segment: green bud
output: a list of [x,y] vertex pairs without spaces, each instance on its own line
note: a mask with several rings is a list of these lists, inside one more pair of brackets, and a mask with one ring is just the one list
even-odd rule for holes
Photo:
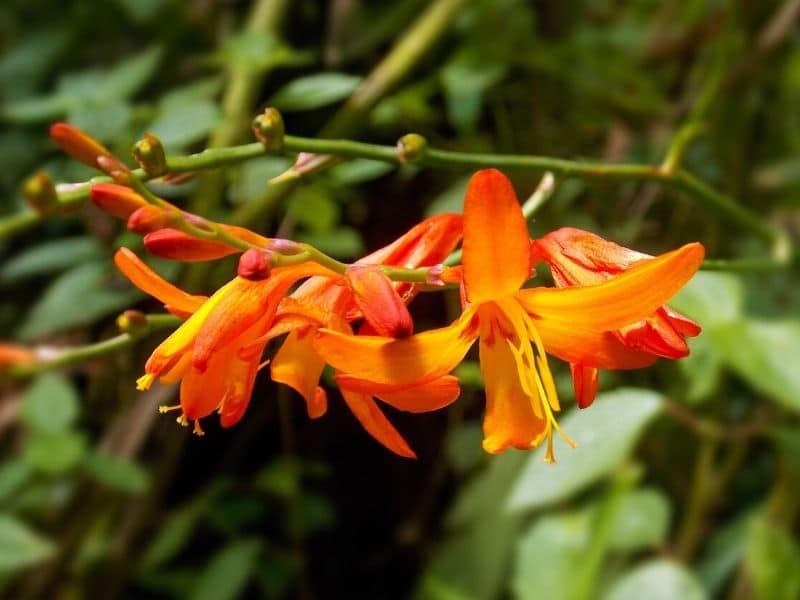
[[165,152],[160,139],[151,133],[147,133],[144,138],[136,142],[133,149],[133,156],[138,165],[149,175],[153,177],[161,176],[167,172],[167,165]]
[[46,214],[52,213],[59,208],[59,201],[57,192],[53,180],[47,173],[40,171],[27,179],[23,184],[21,192],[23,196],[30,206],[39,213]]
[[283,147],[283,137],[285,133],[285,126],[281,115],[279,111],[272,107],[267,107],[263,113],[255,117],[252,123],[252,128],[254,135],[258,141],[262,143],[267,151],[271,153],[278,153],[282,151]]
[[428,146],[428,142],[426,138],[418,134],[412,133],[400,138],[397,143],[398,160],[403,164],[416,162],[424,158],[427,152]]

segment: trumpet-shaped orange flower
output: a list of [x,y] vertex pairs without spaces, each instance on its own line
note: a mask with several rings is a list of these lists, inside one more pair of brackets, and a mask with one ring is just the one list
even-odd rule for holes
[[546,354],[595,368],[636,368],[650,363],[651,356],[626,347],[613,332],[648,317],[675,294],[699,268],[705,251],[700,244],[690,244],[659,257],[640,262],[607,281],[594,285],[559,289],[521,288],[531,275],[530,241],[527,226],[510,181],[497,170],[479,171],[470,181],[464,207],[463,282],[467,302],[463,315],[450,326],[399,339],[376,336],[349,336],[333,329],[320,329],[314,340],[314,347],[326,362],[356,378],[382,385],[420,385],[442,378],[461,361],[477,337],[479,341],[480,363],[486,386],[487,407],[484,422],[484,449],[495,454],[509,447],[528,449],[548,439],[547,460],[553,461],[552,431],[558,428],[553,414],[560,409]]
[[[651,260],[652,256],[635,251],[606,240],[595,234],[575,228],[562,228],[533,241],[531,246],[533,261],[543,260],[549,265],[556,287],[584,286],[602,283],[644,261]],[[663,304],[644,319],[621,328],[614,332],[619,341],[629,349],[651,356],[653,361],[658,357],[675,359],[687,356],[690,350],[684,338],[697,336],[702,329],[696,322]],[[585,408],[593,402],[598,386],[598,368],[571,362],[571,367],[578,406]]]
[[338,276],[329,270],[314,263],[307,263],[274,269],[269,278],[254,281],[236,277],[208,298],[186,294],[154,273],[130,251],[123,248],[115,256],[115,261],[120,269],[136,286],[163,302],[172,313],[189,318],[155,349],[145,365],[145,374],[136,382],[140,390],[148,389],[156,379],[168,384],[181,380],[179,422],[194,421],[195,433],[203,433],[198,420],[219,411],[222,426],[228,427],[238,422],[247,406],[266,342],[254,344],[272,325],[279,301],[292,285],[301,279],[313,276]]
[[[451,214],[443,214],[426,219],[391,244],[359,260],[339,280],[317,277],[309,279],[280,304],[275,325],[266,337],[289,333],[271,363],[272,380],[291,386],[305,398],[310,418],[320,417],[326,410],[328,397],[318,382],[326,363],[312,344],[316,330],[322,326],[352,337],[350,322],[364,319],[361,329],[393,337],[405,337],[413,333],[413,323],[405,305],[418,290],[410,283],[392,283],[380,269],[379,265],[413,268],[437,264],[444,260],[460,241],[462,228],[461,216]],[[419,412],[435,410],[454,401],[460,392],[456,378],[447,376],[420,383],[412,382],[401,385],[383,385],[347,375],[348,369],[340,367],[341,374],[336,377],[345,402],[365,429],[386,447],[402,456],[411,457],[416,455],[378,407],[374,397],[400,410]]]

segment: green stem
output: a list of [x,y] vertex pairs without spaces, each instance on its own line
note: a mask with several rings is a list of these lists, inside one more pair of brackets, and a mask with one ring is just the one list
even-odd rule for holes
[[124,333],[103,341],[83,346],[57,350],[54,356],[28,365],[12,366],[2,373],[15,378],[30,377],[62,367],[80,363],[116,352],[131,345],[152,332],[174,327],[180,322],[180,318],[170,315],[146,315],[147,322],[145,326],[133,333]]

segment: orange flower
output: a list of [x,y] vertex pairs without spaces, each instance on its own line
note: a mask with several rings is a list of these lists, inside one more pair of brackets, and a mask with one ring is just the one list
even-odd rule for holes
[[[574,228],[562,228],[531,242],[533,261],[543,260],[549,265],[556,287],[584,286],[602,283],[640,263],[653,257],[610,242],[592,233]],[[690,350],[684,338],[697,336],[702,329],[696,322],[663,304],[644,319],[621,328],[613,332],[619,341],[629,349],[651,356],[653,361],[658,357],[675,359],[687,356]],[[578,405],[583,409],[592,403],[596,394],[598,382],[598,368],[575,363],[570,363]]]
[[[411,268],[441,263],[456,246],[461,236],[461,216],[452,214],[443,214],[426,219],[391,244],[357,261],[347,272],[343,280],[314,277],[305,282],[292,295],[281,302],[274,327],[265,337],[289,333],[271,363],[272,380],[291,386],[305,398],[310,418],[322,417],[327,407],[327,396],[319,381],[326,362],[313,346],[314,334],[319,327],[327,327],[348,336],[353,336],[349,322],[364,319],[361,330],[375,331],[394,337],[409,336],[414,328],[405,304],[417,293],[417,286],[407,283],[392,283],[376,265],[384,265]],[[456,377],[444,376],[427,382],[399,385],[384,385],[349,376],[347,367],[340,365],[341,374],[336,377],[345,402],[365,429],[386,447],[402,456],[415,457],[414,453],[376,404],[373,396],[400,410],[418,412],[435,410],[454,401],[460,392]]]
[[145,365],[145,374],[136,381],[140,390],[148,389],[157,378],[166,385],[181,380],[180,405],[174,408],[183,411],[178,421],[184,424],[193,419],[195,433],[203,434],[198,420],[218,410],[222,426],[228,427],[238,422],[247,406],[266,342],[254,345],[255,341],[271,327],[279,301],[292,285],[300,279],[315,275],[332,276],[336,274],[314,263],[307,263],[274,269],[269,278],[256,281],[236,277],[208,298],[186,294],[154,273],[129,250],[122,248],[115,256],[116,265],[136,286],[163,302],[172,313],[189,317],[179,328],[156,348]]
[[421,385],[445,376],[460,362],[477,337],[480,341],[480,363],[486,386],[487,408],[484,423],[484,449],[495,454],[509,447],[528,449],[548,439],[547,461],[553,461],[552,431],[559,428],[553,414],[560,409],[545,351],[568,361],[598,368],[633,368],[648,364],[650,357],[627,347],[611,332],[646,318],[675,294],[699,268],[705,251],[700,244],[690,244],[659,257],[639,263],[615,277],[597,285],[563,289],[521,288],[531,275],[530,241],[525,220],[509,180],[497,170],[479,171],[469,182],[464,210],[463,281],[467,302],[463,315],[450,326],[399,339],[376,336],[349,336],[333,329],[320,329],[313,343],[320,356],[335,368],[347,371],[351,376],[383,385]]

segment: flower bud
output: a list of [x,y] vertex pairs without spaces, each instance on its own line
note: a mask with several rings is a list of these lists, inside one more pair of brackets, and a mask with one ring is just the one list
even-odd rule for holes
[[148,328],[148,323],[146,315],[140,311],[136,310],[126,310],[116,318],[116,323],[119,329],[122,333],[135,334],[140,333]]
[[44,172],[40,171],[27,179],[23,184],[21,192],[24,198],[33,209],[42,214],[49,214],[55,211],[59,206],[59,201],[57,192],[53,181],[49,175]]
[[98,168],[98,158],[102,156],[111,157],[112,155],[110,151],[97,141],[81,130],[67,123],[59,122],[50,126],[50,136],[68,155],[93,168]]
[[160,207],[151,204],[147,204],[134,211],[130,216],[127,223],[128,229],[133,232],[142,235],[167,227],[173,224],[177,215]]
[[146,250],[154,256],[167,259],[188,262],[215,260],[239,252],[239,250],[224,243],[212,240],[206,240],[195,238],[181,231],[170,228],[162,228],[147,234],[143,238]]
[[136,142],[133,149],[133,156],[138,165],[151,177],[157,177],[167,173],[167,164],[165,152],[162,144],[159,138],[151,133],[147,133],[144,138]]
[[282,116],[278,110],[272,107],[267,107],[263,113],[255,117],[252,123],[252,129],[255,137],[265,148],[269,153],[279,153],[283,148],[283,137],[285,133],[285,128]]
[[123,185],[131,185],[133,181],[133,176],[128,166],[123,163],[117,158],[111,155],[105,156],[98,156],[96,161],[97,167],[111,177],[116,183]]
[[103,210],[119,218],[127,219],[138,209],[147,205],[147,203],[138,193],[127,187],[111,183],[99,183],[91,186],[90,197],[93,203]]
[[397,143],[398,160],[403,164],[416,162],[424,158],[427,152],[428,146],[427,139],[419,134],[411,133],[400,138]]
[[238,276],[251,281],[258,281],[266,279],[270,276],[271,269],[270,252],[252,248],[243,253],[240,258],[237,272]]
[[301,152],[298,156],[294,164],[288,169],[270,180],[270,184],[277,184],[298,179],[306,175],[312,174],[326,169],[333,165],[338,159],[330,155]]

